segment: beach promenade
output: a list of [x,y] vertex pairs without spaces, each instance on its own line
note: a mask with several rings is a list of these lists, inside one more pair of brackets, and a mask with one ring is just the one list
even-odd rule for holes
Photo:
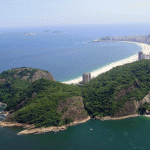
[[[91,72],[91,78],[94,78],[101,74],[106,72],[110,70],[114,67],[123,65],[125,64],[134,62],[138,60],[138,53],[130,57],[114,62],[108,65],[102,67],[96,70]],[[144,54],[149,54],[150,52],[150,45],[149,45],[145,43],[131,42],[126,41],[122,41],[120,42],[125,42],[132,43],[136,44],[141,47]],[[81,80],[82,82],[82,75],[81,77],[71,80],[64,82],[61,83],[72,84],[76,84],[80,82]]]

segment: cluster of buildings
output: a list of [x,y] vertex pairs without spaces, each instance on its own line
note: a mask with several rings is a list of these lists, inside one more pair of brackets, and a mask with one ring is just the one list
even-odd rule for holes
[[[82,82],[83,84],[89,82],[92,78],[91,77],[91,73],[84,73],[82,76]],[[138,60],[146,59],[150,59],[150,54],[148,55],[142,53],[144,52],[141,51],[139,52],[138,53]]]
[[138,60],[146,59],[150,59],[150,55],[146,55],[142,53],[144,52],[141,51],[139,52],[138,53]]

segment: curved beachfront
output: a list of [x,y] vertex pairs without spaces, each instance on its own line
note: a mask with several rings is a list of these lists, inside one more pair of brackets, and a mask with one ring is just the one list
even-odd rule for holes
[[[122,65],[129,63],[131,63],[138,60],[138,54],[136,54],[132,56],[118,61],[112,63],[108,65],[102,67],[96,70],[91,72],[91,77],[93,78],[98,76],[99,75],[108,71],[114,67]],[[150,53],[150,45],[149,45],[145,43],[131,42],[125,41],[121,41],[124,42],[132,43],[136,44],[141,47],[143,52],[145,53],[143,54],[147,54]],[[82,75],[81,77],[74,79],[64,82],[61,83],[72,84],[76,84],[80,82],[81,80],[82,82]]]

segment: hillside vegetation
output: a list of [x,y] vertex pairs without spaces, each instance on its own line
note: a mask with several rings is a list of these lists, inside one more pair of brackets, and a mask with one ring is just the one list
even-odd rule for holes
[[64,125],[74,121],[76,121],[87,118],[87,112],[85,111],[83,101],[81,95],[82,95],[81,90],[78,86],[70,85],[63,84],[54,80],[50,73],[42,70],[30,68],[18,68],[6,71],[5,71],[0,74],[0,101],[7,104],[6,111],[9,111],[10,115],[4,121],[11,121],[20,123],[24,123],[33,124],[37,127],[58,126]]
[[[85,107],[89,114],[93,116],[113,116],[123,108],[126,102],[132,101],[134,100],[138,101],[143,99],[142,98],[150,91],[150,60],[143,60],[132,63],[121,66],[117,67],[116,67],[109,71],[100,75],[96,78],[92,80],[88,83],[83,85],[82,88],[82,95],[84,99]],[[127,113],[125,112],[124,116]]]
[[67,98],[81,95],[81,90],[76,86],[70,85],[66,85],[59,82],[56,82],[45,79],[39,79],[31,84],[23,93],[20,97],[21,101],[25,100],[25,102],[21,109],[18,110],[11,118],[11,120],[14,120],[20,123],[34,123],[37,127],[46,126],[44,127],[51,126],[56,126],[71,122],[74,120],[70,118],[64,118],[64,120],[61,119],[63,114],[66,110],[64,108],[62,112],[57,111],[58,106],[60,101],[65,102],[67,101]]
[[16,68],[2,72],[0,75],[0,101],[5,103],[8,105],[6,109],[7,111],[14,109],[21,101],[20,97],[23,93],[24,90],[33,82],[41,78],[46,78],[50,80],[54,81],[54,79],[52,75],[47,71],[31,68],[21,67],[23,68]]
[[[1,80],[0,87],[0,101],[7,103],[6,109],[12,114],[4,120],[11,121],[16,121],[22,123],[35,124],[35,127],[59,126],[67,124],[71,122],[79,120],[86,119],[88,115],[93,116],[97,116],[101,117],[108,116],[123,116],[133,114],[132,108],[134,101],[140,101],[147,95],[150,90],[150,60],[143,60],[132,63],[121,66],[116,67],[109,71],[100,75],[92,80],[88,83],[84,84],[80,87],[77,85],[69,85],[54,81],[45,78],[46,75],[39,79],[36,74],[35,70],[29,70],[34,73],[29,72],[25,68],[23,72],[18,72],[15,75],[12,70],[4,72],[0,75]],[[150,110],[150,105],[146,103],[138,109],[143,113],[146,109]]]

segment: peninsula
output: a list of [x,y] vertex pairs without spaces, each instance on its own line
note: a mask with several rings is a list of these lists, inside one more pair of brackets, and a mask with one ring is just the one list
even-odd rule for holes
[[6,118],[0,122],[0,126],[5,127],[22,127],[26,128],[25,130],[20,132],[19,134],[41,133],[44,132],[64,130],[68,127],[76,124],[85,122],[92,118],[95,119],[107,120],[111,120],[122,119],[130,117],[138,116],[142,114],[149,113],[150,109],[150,91],[150,60],[142,60],[127,64],[126,65],[118,66],[98,76],[87,83],[86,83],[81,86],[64,84],[54,80],[54,79],[50,73],[46,71],[32,68],[16,68],[2,72],[0,75],[0,101],[7,104],[5,110],[8,114]]

